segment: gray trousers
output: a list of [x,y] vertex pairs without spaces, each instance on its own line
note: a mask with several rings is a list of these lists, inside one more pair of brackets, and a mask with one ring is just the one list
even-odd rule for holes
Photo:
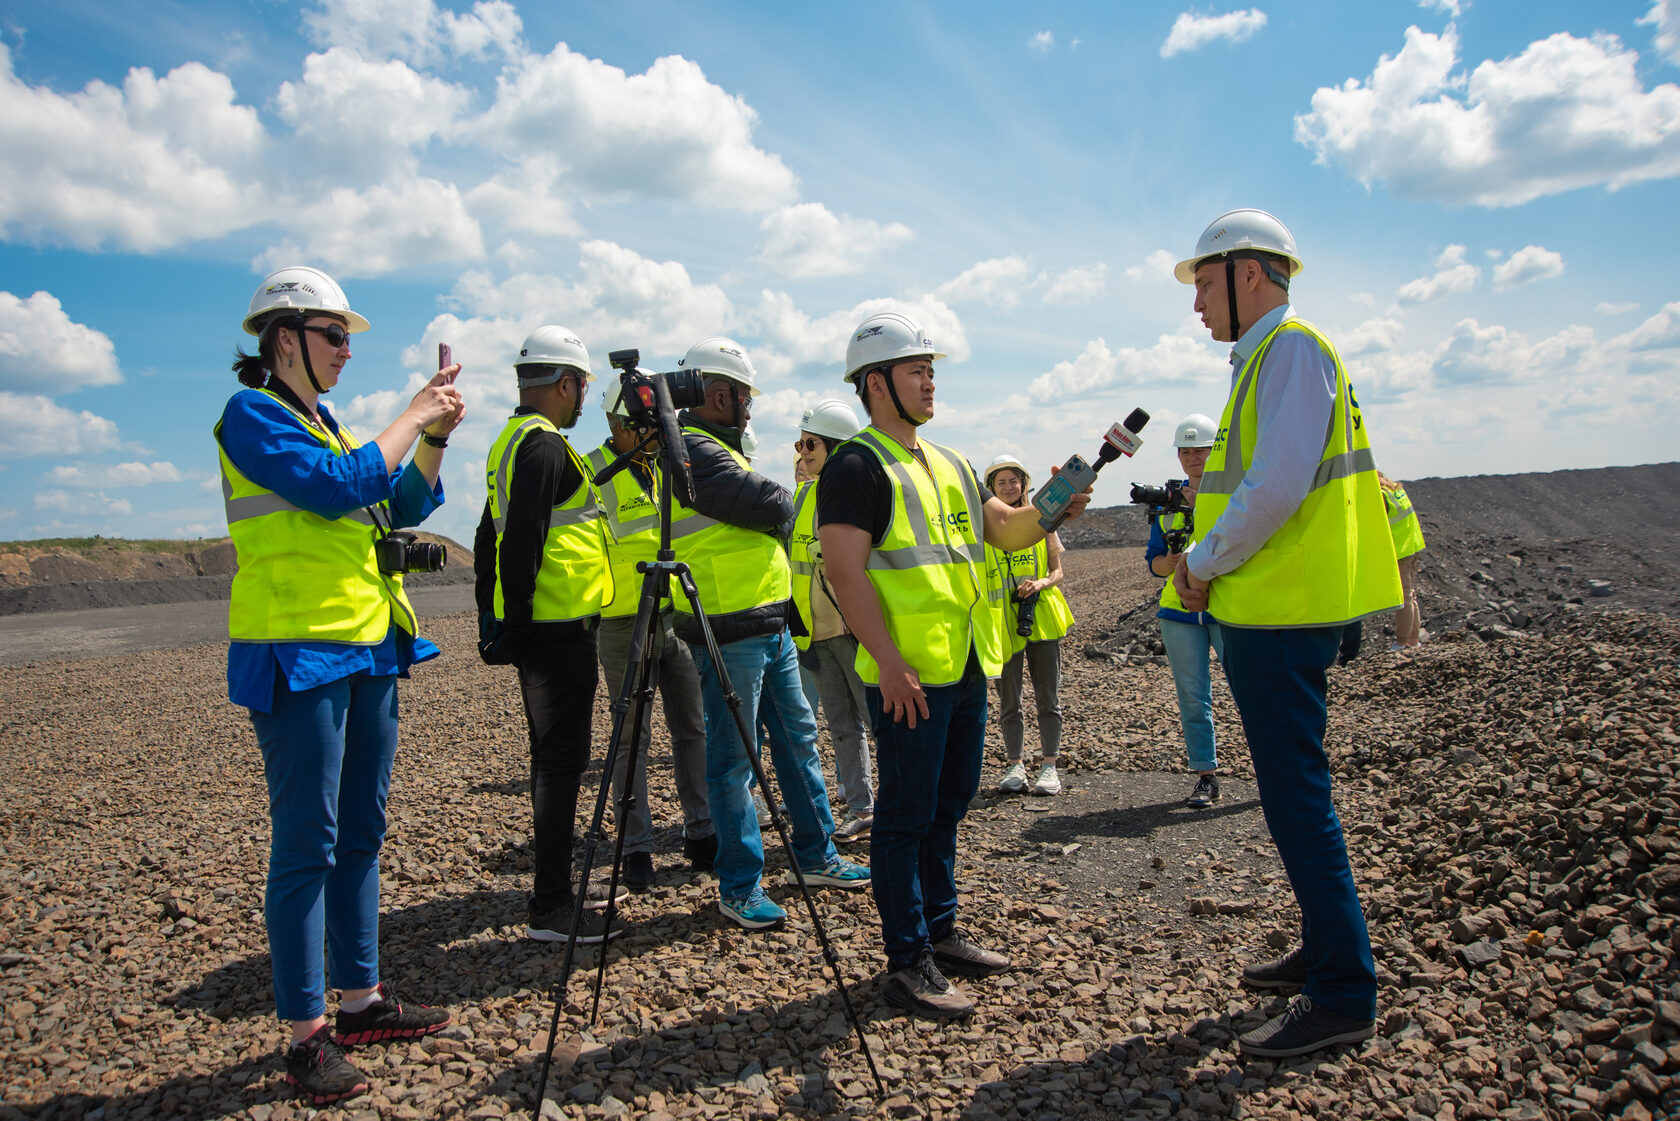
[[[661,614],[658,649],[653,671],[671,738],[676,790],[683,814],[685,838],[701,838],[713,835],[706,785],[706,743],[703,704],[698,675],[687,645],[675,638],[670,611]],[[646,781],[646,765],[651,743],[651,709],[643,718],[634,788],[635,801],[625,825],[625,853],[651,853],[654,847]],[[604,673],[603,690],[611,701],[622,691],[635,617],[602,618],[598,635],[598,654]],[[615,814],[623,794],[628,758],[627,742],[614,759],[613,780]]]
[[826,721],[834,748],[836,774],[842,798],[850,811],[858,816],[872,815],[874,804],[872,760],[866,735],[868,710],[863,685],[856,672],[855,661],[858,645],[853,635],[843,634],[832,638],[814,641],[801,659],[814,673],[823,716]]
[[1023,669],[1030,673],[1035,696],[1042,755],[1045,759],[1054,759],[1059,756],[1062,726],[1059,686],[1061,663],[1060,641],[1029,641],[1024,649],[1005,662],[999,681],[1000,724],[1008,762],[1021,760],[1024,740],[1024,721],[1022,711]]

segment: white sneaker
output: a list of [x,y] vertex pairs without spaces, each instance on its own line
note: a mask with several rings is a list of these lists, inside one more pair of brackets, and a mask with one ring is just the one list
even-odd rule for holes
[[1025,788],[1027,776],[1025,766],[1018,760],[1010,764],[1000,782],[998,788],[1002,791],[1012,793],[1019,793]]
[[1044,763],[1041,768],[1037,778],[1031,789],[1031,794],[1045,796],[1058,795],[1062,789],[1062,784],[1054,763]]

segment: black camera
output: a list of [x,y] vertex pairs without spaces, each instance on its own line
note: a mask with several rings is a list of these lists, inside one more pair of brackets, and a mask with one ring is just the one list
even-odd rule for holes
[[[1194,533],[1194,515],[1191,503],[1185,498],[1183,481],[1169,480],[1160,488],[1132,484],[1129,500],[1134,504],[1146,505],[1148,518],[1161,520],[1161,528],[1169,553],[1182,552]],[[1170,527],[1165,521],[1171,514],[1184,513],[1183,525],[1175,529]]]
[[1017,617],[1016,634],[1023,637],[1030,637],[1035,626],[1036,610],[1041,592],[1037,590],[1030,595],[1016,600],[1016,613]]
[[405,531],[392,531],[375,543],[375,557],[379,571],[388,574],[438,571],[446,567],[447,549],[443,544],[419,541],[414,533]]
[[658,373],[638,369],[639,349],[627,349],[609,352],[609,363],[620,371],[622,394],[629,427],[644,432],[659,427],[661,402],[653,384],[656,380],[664,383],[671,409],[687,409],[704,404],[702,374],[695,370],[680,370]]

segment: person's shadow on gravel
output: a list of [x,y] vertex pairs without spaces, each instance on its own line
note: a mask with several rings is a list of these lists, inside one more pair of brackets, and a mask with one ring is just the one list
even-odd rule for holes
[[1187,810],[1181,800],[1159,802],[1133,807],[1108,807],[1081,814],[1048,814],[1034,821],[1022,831],[1022,839],[1034,843],[1053,843],[1073,841],[1085,837],[1102,837],[1136,839],[1149,837],[1162,830],[1188,826],[1192,827],[1258,809],[1261,802],[1256,798],[1241,802],[1231,801],[1203,810]]

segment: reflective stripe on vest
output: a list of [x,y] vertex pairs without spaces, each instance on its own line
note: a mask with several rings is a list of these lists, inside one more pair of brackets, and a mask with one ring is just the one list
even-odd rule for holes
[[1404,489],[1397,484],[1394,490],[1383,489],[1383,495],[1389,516],[1390,530],[1397,558],[1402,559],[1424,550],[1425,543],[1418,517]]
[[1358,404],[1334,344],[1312,326],[1294,318],[1285,320],[1264,339],[1241,369],[1226,405],[1197,495],[1197,522],[1211,531],[1252,464],[1258,423],[1257,382],[1269,349],[1285,331],[1308,335],[1335,369],[1336,395],[1319,464],[1306,496],[1291,516],[1239,567],[1216,578],[1211,585],[1209,613],[1223,625],[1258,627],[1312,627],[1340,625],[1393,609],[1400,603],[1400,585],[1374,461]]
[[[672,527],[673,551],[688,565],[706,612],[714,621],[765,606],[786,602],[791,597],[791,574],[788,559],[776,535],[731,525],[701,514],[677,501],[673,503]],[[689,426],[682,431],[718,443],[746,472],[752,469],[746,457],[704,430]],[[676,601],[677,612],[687,615],[689,606],[685,598]]]
[[552,421],[538,413],[511,416],[488,453],[486,472],[488,499],[496,536],[497,557],[493,609],[497,618],[506,618],[500,559],[518,447],[527,436],[541,429],[559,438],[568,458],[583,478],[572,494],[550,510],[548,531],[535,581],[531,618],[534,623],[572,621],[598,615],[604,602],[611,596],[611,579],[600,512],[587,466]]
[[[984,514],[978,485],[969,464],[956,452],[921,440],[926,466],[891,436],[871,425],[851,440],[879,459],[892,484],[893,503],[888,526],[880,544],[872,547],[865,568],[878,596],[893,643],[926,686],[949,685],[961,680],[972,647],[986,676],[998,676],[1004,657],[998,613],[985,575]],[[878,664],[860,644],[856,662],[860,678],[868,684],[879,684]]]
[[[607,485],[610,489],[601,493],[601,510],[606,531],[606,552],[612,577],[612,596],[603,604],[600,614],[604,619],[635,615],[639,605],[641,577],[636,568],[637,563],[656,559],[659,541],[658,492],[646,490],[629,466],[612,476]],[[585,457],[594,476],[606,469],[618,456],[608,442],[592,451]],[[661,608],[670,606],[667,598]]]
[[1041,578],[1049,574],[1048,538],[1042,539],[1029,549],[1008,552],[986,545],[989,582],[994,585],[993,594],[996,598],[1001,591],[1001,602],[998,606],[1002,616],[1004,637],[1012,654],[1023,650],[1028,642],[1056,641],[1067,634],[1075,619],[1060,587],[1053,586],[1041,592],[1034,615],[1034,626],[1030,637],[1017,634],[1017,608],[1013,588],[1024,580]]
[[[404,592],[401,574],[381,574],[374,558],[374,545],[389,522],[388,506],[381,504],[329,519],[303,509],[247,478],[234,464],[221,444],[221,424],[215,426],[226,515],[238,562],[229,602],[229,635],[233,641],[264,643],[307,642],[376,646],[385,640],[393,620],[409,634],[417,633],[417,620]],[[333,455],[347,455],[360,446],[347,426],[340,425],[336,439],[270,390],[254,389],[282,405],[302,429],[321,442]]]

